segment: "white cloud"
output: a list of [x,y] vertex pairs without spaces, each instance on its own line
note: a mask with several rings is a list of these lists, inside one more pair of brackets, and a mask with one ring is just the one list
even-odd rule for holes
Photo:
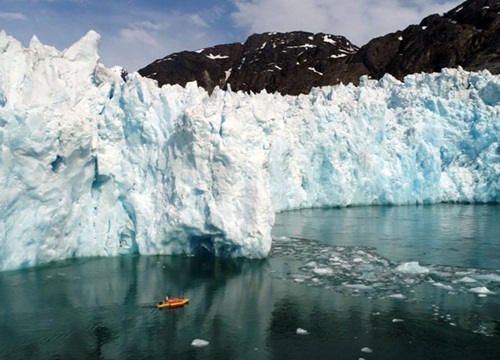
[[24,15],[24,14],[16,12],[17,13],[9,12],[0,12],[0,19],[11,20],[22,20],[24,21],[29,19]]
[[159,23],[147,20],[143,21],[140,21],[135,23],[134,27],[140,27],[149,30],[157,31],[162,29],[164,27]]
[[224,42],[220,38],[216,40],[216,36],[211,27],[222,14],[218,8],[200,10],[196,13],[178,12],[180,11],[170,12],[134,11],[133,16],[127,16],[120,19],[113,19],[116,24],[128,24],[127,26],[102,35],[101,46],[101,59],[106,66],[122,65],[130,71],[135,71],[151,63],[157,59],[162,58],[174,52],[186,50],[195,50],[203,47],[215,45]]
[[186,16],[190,23],[201,27],[207,27],[208,25],[205,19],[199,14],[189,14]]
[[435,13],[442,13],[452,9],[464,0],[449,0],[444,2],[435,0],[419,0],[405,3],[399,0],[276,0],[233,0],[236,10],[231,16],[236,26],[245,29],[249,34],[271,31],[292,31],[299,30],[313,32],[322,32],[345,36],[356,45],[363,45],[373,38],[392,32],[403,29],[412,24],[417,24],[426,16]]
[[135,43],[154,46],[158,43],[155,37],[148,33],[146,29],[136,27],[132,26],[133,27],[122,29],[120,30],[119,35],[120,41],[130,44]]

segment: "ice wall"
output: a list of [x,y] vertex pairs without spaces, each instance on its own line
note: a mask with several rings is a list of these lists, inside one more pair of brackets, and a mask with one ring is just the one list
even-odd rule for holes
[[[469,73],[459,69],[446,69],[436,74],[418,74],[407,76],[402,83],[387,74],[380,82],[363,78],[360,87],[342,86],[317,89],[310,94],[293,98],[284,98],[287,107],[279,115],[255,114],[270,127],[270,166],[273,207],[275,211],[297,208],[361,205],[414,204],[445,202],[482,203],[498,203],[500,199],[500,78],[487,72]],[[271,122],[273,116],[280,120]]]
[[498,139],[500,131],[500,77],[487,73],[469,73],[462,70],[445,70],[438,74],[413,75],[400,82],[388,76],[379,81],[364,79],[360,87],[348,86],[327,87],[296,97],[263,93],[250,95],[217,90],[210,96],[193,82],[186,87],[168,86],[159,89],[153,81],[132,73],[124,82],[116,69],[107,69],[98,64],[99,35],[92,31],[71,47],[62,52],[42,44],[34,37],[28,49],[1,31],[0,36],[0,216],[0,271],[78,256],[111,256],[130,253],[151,254],[179,253],[258,257],[266,256],[270,248],[274,212],[301,207],[430,203],[443,201],[460,202],[499,202],[500,153]]
[[[28,49],[4,33],[0,35],[0,180],[3,189],[0,198],[0,271],[76,256],[109,256],[126,253],[155,254],[185,253],[264,257],[270,249],[270,231],[274,220],[269,191],[267,174],[263,169],[268,160],[264,151],[257,151],[251,146],[254,126],[237,126],[231,109],[227,110],[223,99],[209,99],[206,92],[192,84],[185,89],[177,86],[158,89],[154,82],[132,75],[126,84],[117,73],[97,64],[98,34],[91,32],[80,41],[62,53],[33,40]],[[222,135],[222,124],[225,120],[226,124]]]

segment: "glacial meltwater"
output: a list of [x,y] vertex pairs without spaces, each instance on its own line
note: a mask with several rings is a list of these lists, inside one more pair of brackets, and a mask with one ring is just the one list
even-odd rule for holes
[[[0,273],[0,359],[316,359],[500,359],[500,206],[460,205],[433,205],[429,206],[363,207],[293,211],[277,214],[271,254],[265,260],[199,258],[180,256],[130,256],[114,258],[88,258],[55,263],[34,268]],[[177,310],[157,310],[155,304],[167,295],[190,297],[190,304]]]

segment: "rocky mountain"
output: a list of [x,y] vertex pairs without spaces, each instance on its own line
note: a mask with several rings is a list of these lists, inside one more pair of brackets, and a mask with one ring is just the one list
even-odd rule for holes
[[468,70],[486,69],[495,74],[500,73],[500,0],[468,0],[441,16],[436,14],[424,18],[419,25],[411,25],[405,29],[376,38],[359,48],[342,36],[301,32],[253,34],[243,43],[219,45],[194,52],[186,51],[169,55],[139,70],[140,75],[157,80],[159,86],[166,84],[184,84],[194,80],[210,92],[217,86],[226,89],[260,92],[264,89],[268,92],[296,95],[309,92],[312,87],[352,82],[356,85],[363,74],[377,79],[388,73],[400,79],[409,74],[419,72],[434,72],[446,67],[462,67]]

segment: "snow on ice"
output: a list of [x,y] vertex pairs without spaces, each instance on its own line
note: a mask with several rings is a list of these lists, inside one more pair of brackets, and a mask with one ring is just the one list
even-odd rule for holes
[[[83,256],[114,256],[120,254],[209,254],[219,256],[265,257],[269,254],[275,212],[298,208],[358,205],[417,204],[443,202],[498,202],[500,198],[500,149],[499,144],[500,78],[486,71],[478,73],[447,69],[435,74],[419,74],[408,76],[401,82],[388,75],[378,81],[362,78],[360,86],[346,85],[313,89],[310,94],[295,96],[263,93],[255,94],[216,90],[210,96],[195,84],[157,87],[155,82],[133,73],[123,80],[119,71],[98,64],[99,35],[92,31],[63,52],[44,45],[35,36],[27,49],[4,32],[0,33],[0,179],[4,190],[0,195],[0,271],[32,266],[50,261]],[[331,273],[319,265],[314,274],[324,277]]]

